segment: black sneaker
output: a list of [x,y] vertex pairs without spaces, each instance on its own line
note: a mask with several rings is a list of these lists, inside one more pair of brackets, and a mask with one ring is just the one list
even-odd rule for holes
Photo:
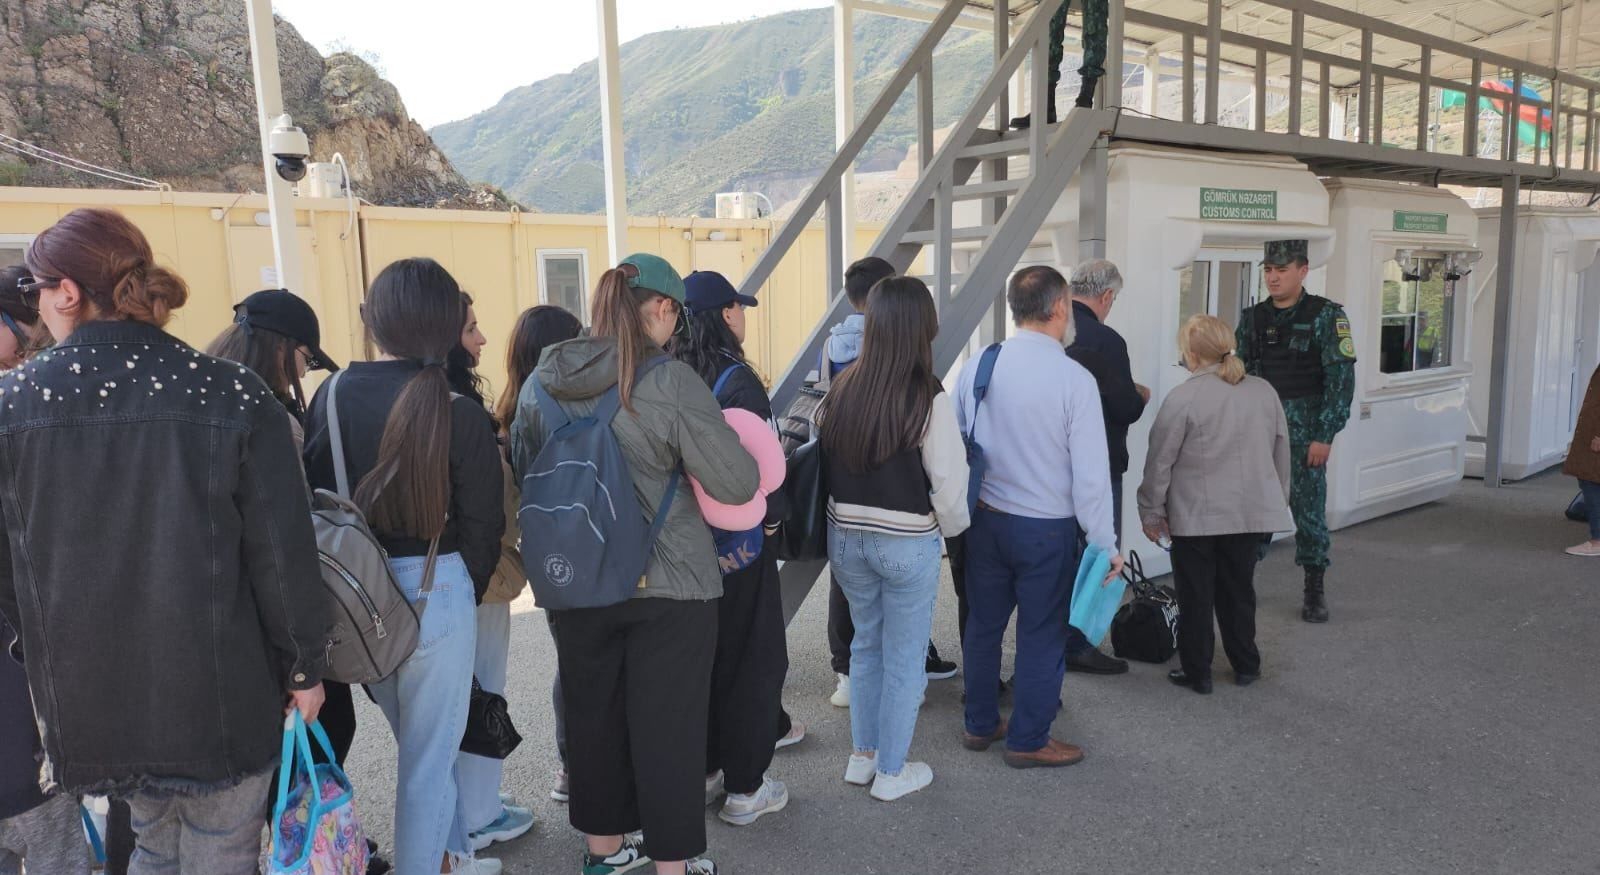
[[633,835],[626,835],[619,851],[605,858],[599,858],[586,852],[582,856],[581,875],[618,875],[644,866],[651,862],[649,857],[644,853],[640,839]]
[[942,659],[932,641],[930,639],[925,664],[925,669],[928,680],[942,680],[952,678],[957,674],[958,668],[956,663]]
[[1128,671],[1127,661],[1107,656],[1095,647],[1069,655],[1066,660],[1066,671],[1104,675],[1122,674]]

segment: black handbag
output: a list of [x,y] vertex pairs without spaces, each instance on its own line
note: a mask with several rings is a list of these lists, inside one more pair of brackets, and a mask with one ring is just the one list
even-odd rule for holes
[[1588,522],[1591,510],[1587,507],[1585,496],[1580,492],[1571,502],[1565,512],[1566,517],[1570,520],[1576,522]]
[[461,752],[492,759],[505,759],[521,744],[522,738],[513,725],[509,713],[507,700],[501,695],[484,691],[474,676],[470,696],[467,725],[459,748]]
[[1160,664],[1168,661],[1177,650],[1179,607],[1174,589],[1153,584],[1142,571],[1142,565],[1136,552],[1130,551],[1123,573],[1134,598],[1119,608],[1112,621],[1110,634],[1115,655],[1121,658]]
[[789,517],[782,522],[777,538],[777,557],[785,561],[811,561],[827,559],[827,497],[820,440],[813,439],[795,450],[788,458],[785,485],[790,507]]

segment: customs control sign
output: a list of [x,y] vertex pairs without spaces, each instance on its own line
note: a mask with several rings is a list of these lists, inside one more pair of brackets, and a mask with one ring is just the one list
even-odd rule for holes
[[1200,188],[1200,219],[1243,221],[1277,221],[1277,192],[1273,190],[1260,190],[1213,188]]

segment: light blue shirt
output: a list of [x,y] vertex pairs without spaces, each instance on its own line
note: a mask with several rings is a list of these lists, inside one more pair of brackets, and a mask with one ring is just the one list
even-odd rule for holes
[[[1112,511],[1109,461],[1098,385],[1090,373],[1066,355],[1060,342],[1043,333],[1022,329],[1003,343],[985,399],[977,415],[976,438],[984,450],[986,469],[979,498],[994,510],[1018,516],[1043,519],[1075,518],[1093,545],[1116,551]],[[972,429],[974,402],[972,389],[980,356],[972,356],[959,375],[956,394],[958,421],[964,434]]]

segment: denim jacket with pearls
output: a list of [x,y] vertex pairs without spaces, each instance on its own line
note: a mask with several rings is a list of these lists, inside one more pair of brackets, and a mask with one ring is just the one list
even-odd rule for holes
[[121,791],[144,787],[190,790],[229,786],[275,765],[287,690],[308,688],[320,682],[327,617],[304,481],[283,409],[257,376],[236,364],[203,355],[154,326],[130,320],[84,324],[56,347],[0,378],[0,500],[7,536],[0,540],[0,611],[17,627],[46,756],[41,782],[75,793]]

